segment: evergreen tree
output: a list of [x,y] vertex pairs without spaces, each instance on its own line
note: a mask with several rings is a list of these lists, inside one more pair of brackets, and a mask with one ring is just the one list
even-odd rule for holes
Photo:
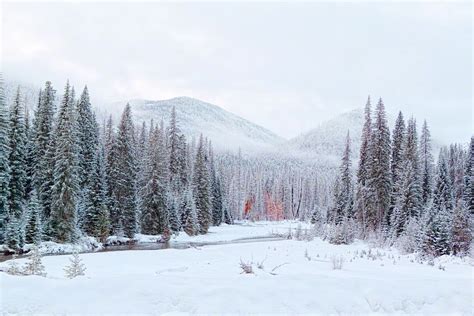
[[420,162],[421,176],[420,183],[421,181],[422,199],[423,205],[426,207],[428,203],[431,199],[433,190],[434,174],[434,160],[432,154],[431,141],[431,137],[429,129],[425,119],[422,129],[421,137],[420,142]]
[[193,180],[194,192],[194,196],[197,212],[197,216],[201,234],[207,233],[212,220],[209,186],[209,173],[206,160],[206,153],[203,136],[201,134],[199,141],[195,159]]
[[27,219],[25,233],[25,239],[26,243],[30,243],[39,244],[41,241],[42,236],[41,215],[41,209],[37,194],[35,190],[33,190],[30,195],[30,197],[27,209]]
[[31,251],[31,256],[30,256],[28,261],[25,266],[24,273],[24,274],[29,275],[47,276],[46,275],[45,269],[42,263],[42,257],[37,246],[34,246]]
[[24,229],[23,220],[25,204],[25,188],[27,180],[26,167],[26,135],[24,109],[20,97],[20,89],[18,88],[16,96],[10,112],[10,119],[9,136],[10,144],[9,159],[10,171],[9,194],[9,215],[7,225],[9,225],[7,243],[11,249],[18,249],[22,247],[24,242]]
[[382,224],[390,205],[392,185],[391,183],[390,164],[391,149],[390,138],[390,132],[387,123],[384,104],[380,98],[375,111],[375,119],[372,130],[370,151],[369,168],[369,178],[367,179],[368,193],[367,226],[370,231],[374,231],[381,228]]
[[346,138],[346,143],[344,152],[342,158],[340,169],[340,173],[338,181],[338,188],[335,195],[335,206],[332,213],[331,217],[331,221],[336,224],[340,224],[344,219],[352,217],[353,195],[352,175],[351,170],[351,160],[350,137],[348,131]]
[[209,161],[210,179],[211,201],[212,223],[215,227],[221,224],[223,219],[223,206],[221,186],[220,180],[217,174],[215,167],[214,154],[211,146],[209,149],[209,157],[210,157]]
[[94,160],[98,147],[98,126],[91,108],[90,98],[87,86],[86,85],[77,104],[77,120],[76,124],[77,130],[78,164],[78,184],[81,189],[78,201],[78,212],[79,222],[82,227],[86,205],[94,202],[87,200],[86,192],[90,186],[92,181]]
[[[399,112],[395,125],[393,133],[392,144],[391,169],[393,188],[392,186],[391,207],[390,211],[387,215],[387,218],[392,218],[391,213],[396,204],[397,203],[401,193],[400,191],[403,189],[402,184],[402,176],[404,169],[403,169],[405,160],[404,154],[404,150],[406,138],[406,128],[405,123],[402,112]],[[399,210],[397,210],[397,218]]]
[[446,149],[441,149],[438,161],[435,189],[433,195],[433,201],[427,221],[425,225],[426,229],[424,240],[424,251],[430,255],[435,256],[449,254],[450,250],[451,221],[453,206],[453,200],[447,160],[447,154]]
[[[34,184],[33,181],[36,164],[37,157],[35,148],[36,130],[36,123],[30,124],[31,120],[30,119],[29,111],[30,110],[26,109],[25,118],[26,142],[26,159],[25,157],[26,165],[26,172],[27,178],[25,186],[25,194],[24,198],[29,199],[30,194],[34,188]],[[41,100],[41,92],[40,90],[39,100]]]
[[115,161],[112,172],[112,181],[116,182],[112,185],[112,196],[116,198],[117,205],[114,210],[117,212],[112,213],[112,223],[117,235],[123,228],[123,233],[130,238],[137,232],[137,196],[136,187],[137,183],[136,174],[135,148],[134,129],[132,118],[130,105],[127,104],[122,115],[118,129],[118,133],[113,144],[112,153],[117,156],[113,158]]
[[65,268],[65,274],[67,278],[71,279],[76,277],[85,275],[85,272],[86,268],[79,256],[80,255],[76,252],[72,253],[72,258],[70,258],[70,265]]
[[371,108],[370,98],[369,96],[365,108],[365,116],[361,139],[359,163],[357,173],[356,196],[355,194],[354,208],[353,212],[357,220],[363,231],[365,230],[367,224],[368,194],[367,180],[369,175],[370,152],[372,135]]
[[149,157],[148,161],[149,165],[147,168],[148,172],[147,177],[147,182],[143,196],[141,219],[141,228],[143,233],[156,235],[164,232],[169,228],[168,205],[168,197],[169,187],[168,188],[167,158],[164,130],[156,128],[150,136],[150,146],[148,152]]
[[105,240],[108,235],[109,228],[109,212],[108,212],[106,195],[107,191],[104,155],[104,147],[99,147],[95,154],[89,181],[89,184],[86,190],[86,200],[83,229],[90,236],[98,237],[101,240]]
[[465,204],[458,204],[455,208],[453,212],[452,227],[452,250],[455,255],[464,254],[468,254],[472,240],[472,233],[469,221],[469,212]]
[[169,220],[169,227],[172,232],[179,232],[181,228],[181,223],[180,218],[178,214],[179,206],[178,208],[178,203],[175,196],[174,195],[171,191],[168,191],[167,204],[168,208],[167,209]]
[[53,136],[55,133],[54,129],[55,101],[55,95],[56,91],[52,88],[51,82],[47,81],[42,92],[35,119],[36,131],[35,146],[36,164],[33,179],[34,187],[35,187],[43,210],[42,215],[42,221],[44,228],[45,238],[48,239],[52,237],[51,225],[50,218],[51,214],[52,192],[52,188],[54,184],[53,169],[54,171],[54,159],[56,147],[56,140]]
[[67,82],[58,115],[56,129],[54,138],[56,139],[56,148],[54,156],[55,163],[53,172],[54,182],[52,190],[51,223],[52,236],[55,241],[60,242],[70,242],[74,241],[76,236],[77,202],[79,187],[78,188],[77,159],[76,132],[75,128],[74,89],[69,87],[69,82]]
[[464,178],[464,194],[463,198],[465,207],[472,218],[474,218],[474,136],[472,136],[468,150],[468,152],[465,169]]
[[9,162],[10,145],[9,136],[9,124],[7,107],[5,103],[5,99],[3,81],[0,75],[0,244],[4,243],[7,225],[9,210],[9,206],[8,202],[9,194],[10,169]]
[[180,146],[180,130],[177,123],[176,110],[174,106],[172,108],[170,122],[168,130],[168,139],[169,163],[169,169],[170,183],[173,191],[178,191],[181,187],[181,172],[182,164],[180,161],[181,157]]
[[192,192],[192,190],[189,186],[184,192],[184,197],[182,200],[181,208],[182,210],[182,218],[181,220],[183,224],[183,229],[190,237],[199,233],[199,225],[197,217],[197,212]]

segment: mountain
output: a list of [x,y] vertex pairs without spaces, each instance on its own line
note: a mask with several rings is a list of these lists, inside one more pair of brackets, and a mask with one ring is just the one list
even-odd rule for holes
[[295,152],[295,154],[305,155],[309,157],[323,157],[332,160],[338,161],[344,149],[347,132],[349,131],[351,142],[352,157],[354,158],[358,156],[361,140],[361,134],[364,118],[363,109],[356,109],[337,116],[334,118],[324,122],[315,128],[307,132],[287,141],[283,146],[286,150],[290,150]]
[[214,147],[219,150],[229,150],[234,151],[240,148],[247,151],[260,152],[272,150],[279,144],[283,143],[285,140],[272,132],[258,125],[246,120],[215,105],[199,100],[188,97],[178,97],[167,100],[163,100],[155,101],[138,99],[129,101],[135,120],[139,123],[144,121],[148,123],[152,119],[158,124],[162,119],[166,125],[168,123],[173,105],[176,109],[177,118],[180,129],[189,138],[194,137],[198,138],[201,133],[212,141]]

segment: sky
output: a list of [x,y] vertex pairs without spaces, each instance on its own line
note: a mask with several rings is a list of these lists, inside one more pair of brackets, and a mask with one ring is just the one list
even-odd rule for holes
[[434,137],[444,142],[467,141],[473,133],[472,89],[472,4],[468,2],[245,2],[120,2],[23,2],[1,1],[1,69],[6,80],[15,80],[40,86],[49,79],[60,91],[68,78],[79,90],[87,83],[94,106],[101,108],[113,102],[137,98],[157,100],[181,96],[189,96],[212,103],[265,127],[286,138],[294,137],[341,113],[364,106],[368,95],[375,99],[382,97],[388,111],[394,115],[401,109],[407,117],[413,115],[420,121],[427,119]]

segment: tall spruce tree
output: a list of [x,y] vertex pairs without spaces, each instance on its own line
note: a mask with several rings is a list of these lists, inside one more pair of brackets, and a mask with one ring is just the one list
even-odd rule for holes
[[55,104],[56,92],[53,88],[51,82],[47,81],[42,92],[35,119],[36,129],[35,147],[36,163],[33,179],[33,184],[36,189],[42,209],[42,220],[44,231],[44,239],[50,239],[52,235],[50,221],[52,197],[52,188],[54,184],[53,169],[54,171],[54,158],[56,147],[56,140],[53,136],[55,132],[54,119],[56,109]]
[[[395,126],[393,132],[392,145],[391,166],[392,182],[393,186],[391,200],[391,205],[390,212],[392,211],[396,204],[400,194],[402,178],[403,169],[404,165],[404,149],[406,138],[406,127],[402,112],[400,111],[396,120]],[[392,214],[387,214],[388,219]]]
[[352,182],[351,159],[351,152],[350,145],[351,141],[348,131],[346,138],[346,143],[339,170],[340,174],[338,180],[338,189],[335,195],[335,204],[331,218],[331,221],[336,224],[340,224],[344,219],[350,218],[354,215],[352,214],[353,200],[353,186]]
[[465,206],[469,213],[472,218],[474,218],[474,136],[472,136],[470,141],[466,163],[464,177],[464,187],[465,187],[463,199],[464,199]]
[[361,139],[361,144],[359,158],[359,163],[357,173],[357,177],[356,192],[353,212],[364,234],[367,223],[368,195],[367,181],[369,174],[370,151],[372,135],[371,106],[370,97],[369,97],[366,104],[364,112],[364,122]]
[[206,160],[206,151],[203,137],[201,134],[199,141],[195,159],[193,179],[194,193],[195,205],[196,205],[198,221],[201,235],[207,233],[212,221],[211,207],[210,202],[209,177],[209,172]]
[[73,242],[77,236],[76,226],[77,224],[77,202],[79,190],[78,179],[77,137],[75,120],[76,116],[75,111],[74,89],[70,87],[68,80],[65,88],[58,115],[56,128],[54,137],[56,141],[56,148],[54,156],[54,168],[53,172],[54,184],[52,188],[51,221],[51,232],[53,240],[60,242]]
[[85,86],[83,91],[77,104],[77,120],[76,124],[77,128],[78,165],[79,187],[81,188],[78,203],[78,216],[80,220],[80,224],[82,227],[82,221],[85,211],[86,205],[92,202],[87,200],[88,197],[86,192],[91,185],[93,175],[94,161],[98,147],[98,126],[91,108],[90,98],[87,86]]
[[368,199],[369,203],[367,211],[367,228],[372,231],[382,228],[382,224],[390,205],[392,185],[391,181],[390,166],[391,147],[390,140],[390,132],[387,123],[385,109],[382,99],[380,99],[375,110],[375,119],[372,129],[369,164],[369,176],[367,180],[368,192]]
[[104,154],[104,147],[100,145],[95,154],[94,158],[88,186],[85,191],[86,201],[83,227],[84,231],[90,236],[94,236],[104,241],[108,235],[110,227],[109,218],[109,212],[107,206],[107,199],[106,197],[107,191]]
[[137,181],[136,176],[135,145],[135,134],[130,105],[127,102],[118,127],[118,132],[114,142],[112,151],[116,161],[113,172],[113,181],[115,181],[112,193],[117,202],[116,212],[112,218],[113,227],[116,229],[115,233],[119,233],[120,229],[123,229],[123,233],[130,238],[137,232],[137,194],[136,189]]
[[434,159],[432,154],[431,141],[431,136],[426,119],[423,124],[420,141],[420,145],[419,147],[421,176],[420,183],[421,181],[422,198],[422,202],[424,207],[426,208],[432,196],[434,180]]
[[25,239],[26,243],[35,244],[40,244],[42,237],[41,211],[40,204],[35,190],[33,190],[30,195],[30,196],[27,208],[26,224],[25,233]]
[[451,224],[453,205],[453,200],[451,182],[449,176],[449,172],[447,160],[447,151],[444,147],[440,152],[438,163],[436,179],[436,183],[433,195],[433,201],[425,226],[426,231],[423,242],[424,251],[430,255],[435,256],[450,254],[450,248]]
[[9,212],[9,205],[8,201],[9,195],[10,170],[9,161],[10,146],[9,135],[9,127],[8,110],[5,101],[3,78],[0,75],[0,244],[4,244]]
[[143,195],[141,218],[141,227],[142,233],[155,235],[163,233],[169,228],[168,205],[168,181],[167,164],[165,146],[164,131],[154,126],[154,131],[150,133],[149,142],[149,146],[147,151],[148,157],[147,161],[148,163],[146,178],[146,184]]
[[8,202],[9,202],[8,232],[7,241],[8,246],[13,249],[18,249],[22,247],[24,242],[24,228],[23,221],[25,210],[25,192],[27,180],[26,165],[26,150],[27,138],[25,124],[25,110],[22,103],[20,93],[20,89],[18,88],[10,113],[9,139],[10,141],[9,161],[10,169],[9,194]]

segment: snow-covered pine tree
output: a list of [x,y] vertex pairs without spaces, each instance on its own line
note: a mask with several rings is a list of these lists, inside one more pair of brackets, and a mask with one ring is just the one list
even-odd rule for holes
[[41,209],[39,201],[37,195],[36,190],[33,190],[30,195],[27,210],[26,224],[25,233],[25,242],[27,243],[40,244],[42,236],[41,213]]
[[464,177],[466,158],[466,153],[462,145],[458,144],[452,144],[449,146],[448,165],[449,173],[452,186],[453,195],[454,201],[453,199],[454,205],[461,204],[464,193]]
[[201,134],[199,141],[195,159],[193,179],[194,192],[194,196],[197,212],[197,216],[201,235],[207,233],[207,232],[212,221],[211,207],[210,203],[209,176],[209,172],[206,160],[206,152],[203,135]]
[[351,159],[351,153],[350,144],[351,142],[349,133],[348,131],[346,138],[346,143],[339,170],[338,187],[335,196],[335,204],[331,218],[332,222],[337,225],[342,223],[345,219],[353,217],[352,211],[353,205],[353,186],[352,182]]
[[53,169],[54,171],[54,158],[56,147],[56,140],[53,136],[55,133],[54,118],[56,109],[55,106],[55,95],[56,91],[52,88],[51,82],[47,81],[41,95],[40,102],[37,109],[35,118],[36,128],[35,151],[37,161],[33,181],[43,210],[42,215],[42,221],[44,228],[45,238],[49,240],[52,236],[50,221],[52,197],[52,188],[54,184]]
[[183,165],[182,161],[182,152],[180,147],[182,146],[181,139],[180,140],[181,133],[177,122],[176,111],[175,107],[173,105],[171,112],[171,116],[167,134],[168,136],[167,145],[168,143],[169,159],[169,170],[170,182],[171,188],[173,192],[179,192],[182,188],[182,170]]
[[[25,157],[26,165],[26,172],[27,178],[25,186],[25,194],[24,198],[29,199],[30,194],[34,188],[34,183],[33,181],[36,164],[37,156],[35,151],[36,128],[36,124],[35,120],[31,121],[30,112],[26,107],[25,118],[26,142],[26,159]],[[41,102],[41,92],[40,90],[39,98],[39,102]]]
[[210,180],[211,200],[212,218],[212,222],[215,227],[221,224],[223,219],[223,203],[222,198],[221,183],[218,175],[217,175],[214,158],[214,154],[211,145],[209,151],[209,160]]
[[[406,138],[406,128],[405,123],[402,112],[400,111],[396,120],[395,125],[393,132],[392,145],[391,166],[392,182],[391,205],[390,210],[387,214],[386,218],[388,219],[393,218],[391,214],[399,198],[400,192],[403,188],[401,186],[403,180],[401,180],[403,171],[404,163],[404,150]],[[385,223],[389,225],[392,223]],[[398,217],[398,213],[395,217]],[[397,209],[397,214],[399,211]]]
[[364,122],[361,139],[361,144],[359,158],[359,163],[357,173],[357,177],[356,192],[353,212],[364,233],[367,223],[367,218],[368,194],[367,181],[369,174],[370,151],[372,135],[371,108],[370,96],[369,95],[364,112]]
[[5,102],[4,87],[3,79],[0,74],[0,244],[4,244],[9,210],[8,196],[9,198],[9,184],[10,176],[9,157],[10,148],[9,133],[9,116],[7,107]]
[[44,267],[42,263],[42,257],[37,246],[34,246],[31,250],[31,256],[29,257],[24,269],[23,273],[27,275],[31,275],[46,276],[45,268]]
[[367,228],[371,231],[375,231],[382,228],[383,220],[389,208],[390,204],[392,186],[391,182],[390,165],[391,148],[390,137],[390,132],[387,123],[385,109],[382,99],[380,99],[376,107],[375,114],[375,118],[372,129],[369,165],[369,175],[367,180],[368,192],[368,201],[369,203],[367,211]]
[[193,196],[192,189],[189,185],[184,191],[184,196],[182,200],[181,208],[182,212],[182,221],[183,229],[190,237],[199,233],[199,225],[197,217],[197,212]]
[[451,222],[452,218],[453,202],[452,190],[447,160],[448,153],[445,147],[440,152],[437,169],[436,179],[436,183],[433,195],[433,201],[425,226],[426,231],[423,242],[423,249],[428,254],[434,256],[449,254],[450,250]]
[[148,164],[146,177],[147,181],[144,191],[142,204],[141,221],[141,227],[142,233],[155,235],[162,233],[169,228],[167,197],[169,189],[168,182],[168,170],[167,154],[165,145],[164,132],[161,128],[155,127],[149,138],[149,148],[147,152],[149,156],[147,160]]
[[452,239],[451,241],[453,254],[458,255],[464,255],[469,253],[473,233],[470,226],[469,217],[470,215],[468,209],[464,203],[458,203],[453,211],[452,224]]
[[110,220],[111,232],[118,235],[123,233],[123,228],[120,211],[116,195],[117,189],[116,190],[117,182],[118,167],[117,160],[117,153],[116,136],[113,125],[112,116],[110,115],[105,126],[104,137],[104,148],[106,171],[107,202],[108,209],[110,216]]
[[420,159],[421,178],[420,181],[421,182],[422,198],[423,207],[426,209],[427,206],[432,197],[433,188],[434,180],[434,159],[432,154],[431,141],[431,137],[428,125],[425,119],[423,124],[420,141],[419,151]]
[[90,175],[88,187],[86,189],[86,199],[83,229],[89,236],[93,236],[103,241],[107,238],[110,227],[109,218],[109,212],[107,206],[107,196],[106,198],[107,191],[105,167],[104,154],[104,149],[102,145],[99,145],[94,157],[92,168]]
[[466,163],[464,178],[464,195],[463,197],[465,206],[469,213],[474,220],[474,136],[472,136],[470,141]]
[[86,268],[79,255],[76,250],[76,252],[73,252],[72,256],[73,257],[69,259],[70,261],[70,265],[64,268],[65,274],[67,278],[71,279],[76,277],[85,275],[85,272]]
[[114,144],[115,150],[112,149],[113,155],[116,155],[115,159],[116,161],[113,172],[113,194],[117,200],[116,214],[113,214],[112,221],[114,228],[118,228],[121,221],[124,234],[130,238],[137,232],[137,194],[136,189],[137,181],[136,176],[135,145],[135,134],[130,105],[127,103],[121,118],[118,128],[118,132]]
[[55,163],[53,172],[54,180],[54,184],[52,190],[51,223],[52,236],[55,241],[60,242],[73,242],[76,236],[77,202],[79,187],[78,188],[77,161],[77,136],[75,128],[75,123],[74,88],[70,89],[69,80],[66,85],[57,120],[57,124],[55,132],[56,148],[54,156]]
[[404,154],[406,162],[411,167],[406,167],[404,176],[406,179],[407,183],[404,187],[409,188],[409,195],[406,196],[407,200],[406,204],[408,207],[408,215],[412,217],[420,215],[422,206],[422,191],[420,179],[421,178],[420,171],[417,128],[415,119],[411,118],[408,122],[407,131],[407,139],[405,145]]
[[78,163],[78,183],[80,190],[78,198],[78,213],[79,225],[83,228],[83,222],[86,205],[90,203],[87,199],[87,190],[91,184],[92,178],[94,160],[98,147],[99,138],[98,133],[98,125],[92,111],[89,94],[87,86],[85,86],[77,104],[77,118],[76,125],[77,131]]
[[7,245],[13,249],[18,249],[22,247],[24,242],[24,230],[23,219],[25,211],[25,188],[27,180],[26,167],[26,141],[27,143],[25,124],[25,110],[22,103],[20,95],[20,89],[18,88],[15,99],[10,111],[10,116],[9,137],[10,143],[9,160],[10,170],[9,193],[9,213],[7,225],[11,227],[8,228]]

